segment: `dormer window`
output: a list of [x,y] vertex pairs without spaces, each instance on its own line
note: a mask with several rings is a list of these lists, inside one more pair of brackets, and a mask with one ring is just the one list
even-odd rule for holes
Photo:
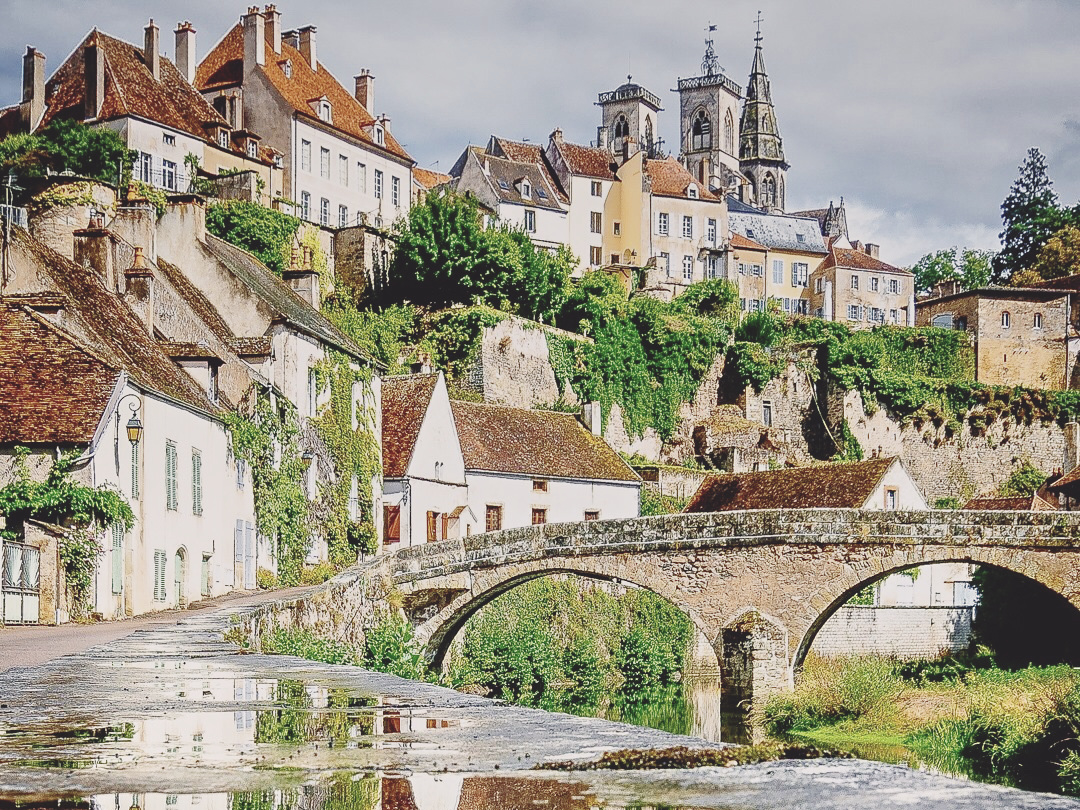
[[285,60],[282,64],[282,68],[286,78],[292,79],[292,64],[291,60]]
[[224,148],[229,148],[229,135],[228,131],[221,129],[218,133],[218,145]]
[[699,199],[698,189],[695,185],[691,184],[687,189],[687,195],[689,199]]
[[258,158],[258,147],[256,141],[248,141],[246,149],[247,155],[251,158]]
[[328,123],[332,123],[332,111],[331,104],[326,100],[321,100],[318,105],[318,115],[321,120]]
[[383,127],[379,126],[374,127],[375,142],[380,146],[384,145],[385,141],[385,136]]
[[522,197],[527,198],[531,198],[531,186],[528,180],[523,180],[521,183],[521,193]]

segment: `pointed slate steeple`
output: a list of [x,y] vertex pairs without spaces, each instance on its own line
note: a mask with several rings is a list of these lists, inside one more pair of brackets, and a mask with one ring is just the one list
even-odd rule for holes
[[782,213],[786,202],[785,174],[789,166],[786,162],[771,95],[771,90],[763,54],[759,15],[755,49],[740,125],[739,157],[741,170],[750,182],[751,203],[768,210]]

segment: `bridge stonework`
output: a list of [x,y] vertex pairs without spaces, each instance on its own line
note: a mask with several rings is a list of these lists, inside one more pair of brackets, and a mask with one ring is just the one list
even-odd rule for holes
[[400,605],[434,663],[441,664],[452,641],[469,617],[497,596],[530,579],[556,573],[572,574],[650,589],[685,611],[713,645],[720,663],[724,704],[750,706],[788,689],[818,630],[834,611],[865,585],[896,571],[930,562],[967,562],[997,566],[1036,580],[1080,607],[1080,514],[958,511],[895,512],[811,509],[677,515],[530,527],[405,548],[333,579],[324,590],[274,613],[274,622],[304,625],[344,640],[359,641],[381,603]]

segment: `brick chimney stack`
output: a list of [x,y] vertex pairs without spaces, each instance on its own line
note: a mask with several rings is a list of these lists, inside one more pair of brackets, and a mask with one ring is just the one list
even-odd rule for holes
[[148,24],[144,30],[144,61],[151,73],[155,81],[160,81],[160,44],[159,29],[151,18]]
[[23,127],[29,132],[35,131],[41,122],[45,107],[45,55],[29,45],[23,60],[23,89],[21,111]]
[[355,77],[355,98],[369,113],[374,109],[374,77],[367,68],[361,70],[360,74]]
[[276,9],[276,5],[272,4],[266,6],[264,10],[265,28],[265,37],[274,53],[279,55],[281,51],[282,32],[281,25],[281,13]]
[[96,28],[84,50],[84,76],[85,82],[84,115],[85,120],[98,118],[103,101],[105,86],[104,50],[99,40]]
[[313,24],[300,28],[299,33],[299,39],[300,43],[299,50],[313,71],[317,71],[316,33],[318,29]]
[[195,30],[190,22],[178,23],[175,33],[175,64],[179,72],[189,84],[194,85],[197,65],[196,50]]
[[155,282],[153,270],[146,261],[141,247],[135,247],[135,254],[132,267],[124,272],[125,282],[123,298],[138,316],[149,334],[154,335],[154,290]]
[[265,64],[265,20],[258,6],[251,6],[242,18],[244,52],[243,71],[245,75],[251,72],[257,67]]

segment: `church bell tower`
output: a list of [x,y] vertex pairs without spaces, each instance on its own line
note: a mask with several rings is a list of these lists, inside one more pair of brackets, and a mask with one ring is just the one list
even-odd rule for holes
[[739,162],[741,170],[749,182],[744,195],[744,201],[772,213],[783,213],[786,202],[786,172],[790,166],[785,159],[763,55],[760,14],[758,15],[755,51],[740,125]]

